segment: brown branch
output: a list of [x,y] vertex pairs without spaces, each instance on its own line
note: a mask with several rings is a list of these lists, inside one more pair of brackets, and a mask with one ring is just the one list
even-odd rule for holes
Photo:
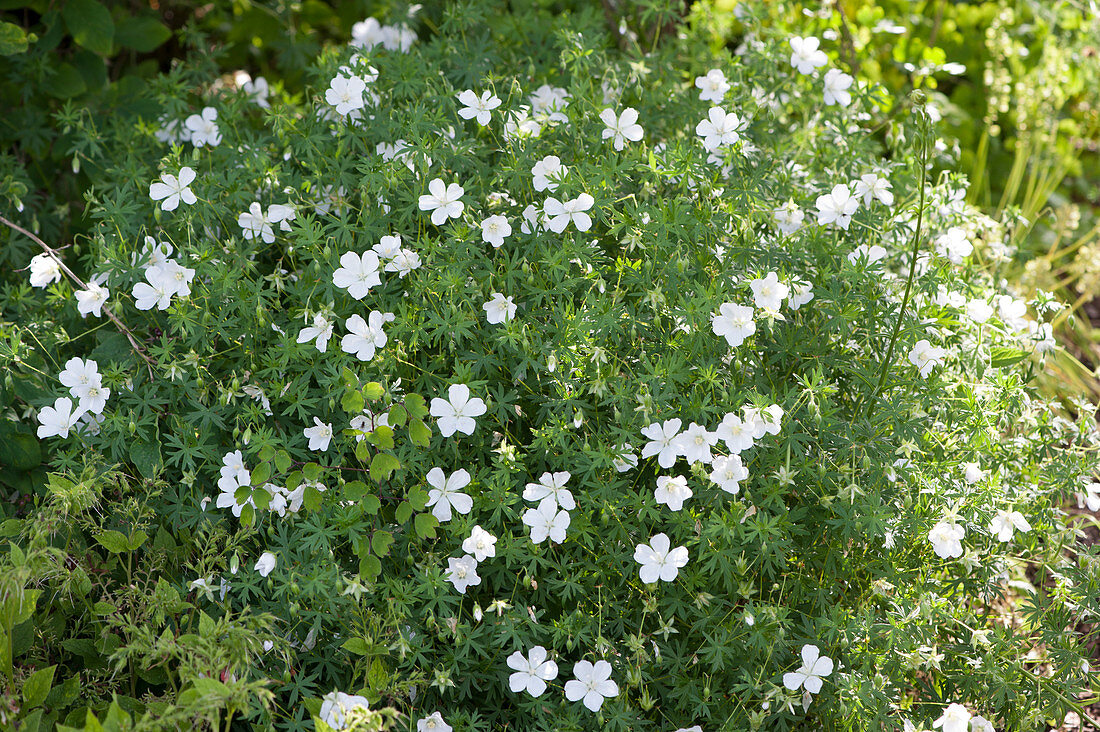
[[[0,222],[34,241],[54,260],[62,271],[75,283],[82,289],[88,289],[87,285],[70,269],[65,264],[54,249],[33,233],[0,215]],[[156,364],[144,351],[129,328],[105,306],[101,309],[106,315],[126,337],[133,349],[146,363],[151,379],[155,378],[152,366]]]

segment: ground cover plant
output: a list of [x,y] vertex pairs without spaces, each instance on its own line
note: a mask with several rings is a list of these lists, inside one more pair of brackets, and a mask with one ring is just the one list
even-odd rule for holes
[[20,728],[211,728],[476,730],[1036,729],[1080,708],[1097,683],[1074,624],[1100,613],[1097,551],[1080,546],[1059,507],[1073,496],[1100,503],[1093,408],[1083,402],[1072,419],[1030,386],[1052,351],[1053,297],[1020,298],[998,275],[1008,253],[1003,229],[966,204],[966,178],[932,168],[938,128],[920,93],[885,144],[886,90],[858,78],[827,39],[772,31],[747,11],[740,20],[760,30],[739,54],[712,54],[704,32],[644,7],[610,34],[598,7],[564,15],[478,2],[366,18],[310,65],[304,95],[263,95],[228,80],[212,58],[193,57],[152,82],[155,117],[71,120],[76,146],[102,146],[106,165],[86,195],[91,230],[72,243],[39,239],[11,209],[0,210],[12,244],[28,251],[24,283],[4,296],[4,465],[50,463],[47,485],[27,487],[0,530],[8,542],[0,577],[0,668],[4,721]]

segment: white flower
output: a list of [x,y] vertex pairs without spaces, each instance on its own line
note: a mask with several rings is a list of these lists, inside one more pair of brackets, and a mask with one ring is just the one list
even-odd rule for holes
[[191,168],[186,166],[181,168],[177,176],[164,173],[160,176],[161,180],[150,185],[149,194],[151,199],[155,201],[161,201],[161,209],[165,211],[172,211],[176,209],[181,201],[189,205],[196,203],[197,199],[189,187],[196,177],[195,171]]
[[342,692],[334,691],[326,694],[323,698],[319,716],[326,724],[336,730],[341,730],[347,727],[346,718],[349,713],[356,709],[368,709],[368,701],[365,697],[349,695]]
[[429,497],[426,505],[432,508],[432,514],[442,523],[448,521],[452,518],[452,509],[462,514],[467,514],[472,510],[473,499],[467,494],[460,491],[471,482],[471,476],[464,468],[453,472],[450,476],[446,476],[441,468],[434,467],[427,474],[426,479],[432,487],[429,491]]
[[792,52],[790,63],[802,74],[813,74],[816,68],[823,66],[827,63],[827,58],[824,52],[819,49],[820,40],[815,37],[793,37],[788,41]]
[[1028,331],[1027,304],[1022,300],[1016,299],[1009,295],[1000,295],[996,299],[999,316],[1006,326],[1018,333]]
[[616,683],[610,679],[612,671],[611,665],[607,661],[601,660],[594,663],[585,660],[574,663],[573,672],[575,679],[568,681],[564,687],[566,698],[570,701],[582,700],[585,707],[594,712],[600,709],[605,698],[610,698],[618,695],[619,689]]
[[29,281],[33,287],[44,288],[50,284],[61,280],[62,272],[60,266],[53,256],[48,253],[44,253],[34,256],[31,260],[29,266]]
[[932,723],[933,728],[942,727],[942,732],[967,732],[972,715],[966,709],[963,705],[951,702],[940,717]]
[[675,438],[677,450],[680,455],[684,456],[688,463],[701,462],[708,465],[712,460],[710,448],[718,442],[718,435],[707,430],[705,426],[692,422],[686,430]]
[[723,303],[720,307],[719,312],[712,315],[712,329],[715,334],[726,338],[728,345],[734,348],[742,345],[745,339],[755,333],[756,327],[753,319],[754,311],[751,307],[736,305],[732,303]]
[[735,113],[726,113],[724,109],[716,106],[709,109],[708,118],[699,122],[696,127],[696,134],[702,138],[702,142],[706,150],[713,152],[723,147],[735,144],[740,140],[740,132],[748,122]]
[[255,509],[255,504],[251,494],[242,502],[238,502],[235,494],[238,489],[249,485],[250,479],[237,475],[232,476],[223,476],[218,482],[220,493],[215,504],[217,508],[230,508],[234,516],[239,518],[244,507],[250,505]]
[[315,339],[315,346],[318,351],[324,353],[327,349],[327,342],[333,336],[335,321],[330,321],[323,315],[319,313],[314,315],[313,321],[313,325],[303,328],[296,339],[298,344],[306,343]]
[[960,227],[951,227],[936,240],[937,251],[955,264],[961,264],[973,251],[973,246],[967,238],[965,230]]
[[639,459],[637,455],[632,452],[633,448],[629,443],[625,443],[615,448],[615,454],[612,460],[613,465],[618,473],[626,472],[637,466]]
[[361,110],[365,107],[364,93],[366,89],[366,83],[362,78],[355,76],[349,78],[342,75],[338,75],[331,80],[330,85],[326,92],[326,102],[332,106],[339,115],[346,116],[355,110]]
[[402,251],[400,235],[389,235],[381,237],[379,243],[375,244],[372,248],[380,260],[387,261],[391,260],[395,257]]
[[265,216],[261,206],[257,201],[249,205],[249,211],[239,214],[237,223],[242,230],[242,234],[245,239],[261,238],[265,243],[273,243],[275,239],[274,231],[271,225],[271,221]]
[[987,719],[981,716],[975,716],[970,721],[970,732],[996,732],[994,725]]
[[736,454],[753,447],[755,438],[754,431],[754,426],[751,422],[745,423],[737,414],[727,413],[715,431],[716,436],[725,443],[730,452]]
[[870,206],[873,200],[877,199],[885,205],[893,205],[894,197],[891,191],[892,185],[889,180],[872,173],[862,175],[859,180],[853,181],[856,196],[862,199],[863,205]]
[[1088,508],[1088,510],[1096,512],[1100,511],[1100,483],[1093,482],[1084,485],[1083,492],[1077,492],[1075,495],[1078,504],[1078,508]]
[[480,525],[475,525],[472,530],[470,536],[464,540],[461,546],[462,550],[468,554],[472,555],[477,562],[481,562],[488,558],[497,556],[495,547],[497,538],[480,527]]
[[181,266],[174,260],[168,260],[163,263],[147,268],[145,272],[146,279],[155,285],[162,285],[164,290],[170,295],[185,297],[191,295],[190,286],[195,274],[194,269]]
[[688,486],[686,476],[659,476],[656,481],[657,487],[654,492],[654,497],[657,503],[667,505],[671,511],[678,511],[682,509],[684,501],[694,495]]
[[805,218],[804,212],[792,201],[788,201],[787,203],[773,211],[773,217],[782,234],[786,236],[798,231],[801,227]]
[[212,146],[217,146],[221,140],[220,132],[216,122],[218,115],[217,110],[212,107],[205,107],[200,114],[192,114],[186,119],[184,124],[190,132],[190,141],[195,147]]
[[544,84],[531,94],[529,98],[533,111],[551,122],[565,122],[568,118],[563,114],[568,105],[569,95],[565,89]]
[[83,318],[90,314],[100,317],[102,316],[102,308],[109,297],[110,293],[109,289],[94,282],[88,282],[88,289],[75,291],[75,296],[78,302],[78,311]]
[[671,468],[680,454],[680,446],[676,439],[681,429],[682,422],[678,417],[659,423],[654,422],[641,430],[642,435],[651,440],[642,449],[642,459],[657,455],[658,463],[662,468]]
[[429,182],[429,193],[420,196],[418,205],[421,211],[431,211],[431,222],[439,227],[450,218],[458,218],[464,210],[464,203],[460,200],[464,193],[464,189],[456,183],[445,185],[441,179],[436,178]]
[[506,237],[512,234],[512,229],[506,217],[502,215],[494,215],[487,218],[481,223],[482,235],[482,239],[487,243],[491,244],[494,248],[498,248],[502,246]]
[[468,586],[480,584],[481,579],[477,572],[477,561],[472,557],[467,555],[460,558],[448,558],[448,569],[445,575],[446,579],[452,583],[457,591],[464,595]]
[[956,523],[948,523],[940,520],[928,533],[928,538],[931,543],[936,554],[943,559],[962,556],[963,552],[961,541],[965,534],[964,528]]
[[460,103],[464,106],[458,110],[458,115],[467,120],[474,118],[479,126],[484,126],[489,123],[491,116],[491,111],[501,105],[502,101],[490,91],[483,92],[480,97],[471,90],[466,90],[456,95]]
[[537,483],[527,483],[523,495],[524,499],[530,501],[542,501],[548,497],[553,499],[556,505],[567,510],[572,510],[576,508],[575,500],[571,492],[565,486],[571,476],[569,472],[563,471],[554,473],[544,472]]
[[879,245],[869,245],[865,243],[860,245],[847,255],[847,260],[853,265],[859,265],[861,261],[867,266],[883,259],[887,256],[887,250],[883,247]]
[[84,398],[90,388],[102,386],[102,376],[98,371],[98,363],[94,360],[74,357],[68,360],[65,365],[65,369],[59,374],[58,379],[62,385],[68,387],[72,396],[78,399]]
[[221,477],[227,479],[235,481],[242,485],[248,485],[251,481],[251,476],[243,461],[243,456],[240,449],[226,454],[223,458],[223,465],[220,470]]
[[562,233],[569,224],[573,223],[578,231],[588,231],[592,223],[591,217],[585,212],[593,206],[594,202],[593,197],[586,193],[582,193],[576,198],[564,203],[553,197],[547,197],[543,209],[547,227],[555,233]]
[[546,681],[555,679],[559,671],[556,662],[547,659],[547,650],[542,646],[534,646],[528,653],[526,657],[520,652],[516,651],[507,658],[507,666],[515,671],[509,678],[509,688],[514,693],[525,691],[535,697],[539,696],[547,689]]
[[537,544],[549,538],[553,544],[565,541],[566,531],[570,523],[570,514],[565,509],[559,510],[556,500],[552,496],[542,500],[537,507],[526,509],[522,517],[522,522],[531,528],[530,537],[533,543]]
[[708,101],[716,103],[720,103],[724,98],[725,94],[729,91],[730,86],[725,77],[723,72],[719,69],[710,69],[705,76],[696,77],[695,82],[695,87],[700,89],[699,99],[703,101]]
[[982,480],[987,474],[980,466],[978,462],[969,462],[961,464],[964,471],[964,477],[968,484],[972,484]]
[[324,452],[328,450],[333,435],[333,431],[331,423],[325,423],[315,416],[314,418],[315,427],[304,428],[304,435],[309,441],[308,447],[311,450]]
[[945,349],[938,347],[933,347],[927,339],[920,339],[913,347],[908,355],[910,362],[917,367],[922,378],[927,378],[931,372],[937,365],[941,364],[946,354]]
[[739,482],[748,478],[748,472],[738,454],[729,456],[720,456],[715,458],[712,464],[712,471],[709,477],[719,488],[728,493],[735,495],[739,493],[740,487]]
[[821,656],[818,647],[814,645],[806,644],[801,649],[802,666],[795,671],[784,674],[783,681],[785,687],[793,691],[803,688],[811,694],[819,693],[822,686],[823,678],[828,676],[832,673],[834,666],[833,660],[826,656]]
[[[154,283],[139,282],[134,285],[132,293],[135,298],[135,307],[140,310],[150,310],[155,306],[160,310],[166,310],[171,304],[172,291],[167,283],[159,281]],[[146,270],[146,277],[148,277],[151,270]]]
[[637,544],[634,558],[641,566],[638,573],[643,583],[654,583],[659,580],[667,582],[674,581],[680,568],[686,565],[689,557],[686,547],[680,546],[672,549],[669,537],[663,533],[659,533],[652,537],[649,544]]
[[448,390],[448,399],[433,398],[430,405],[430,414],[437,418],[440,432],[443,437],[449,437],[457,431],[470,436],[476,427],[475,417],[483,415],[487,410],[485,402],[479,398],[470,398],[470,390],[466,384],[452,384]]
[[241,82],[240,90],[246,94],[251,102],[262,108],[270,108],[270,104],[268,100],[270,89],[268,82],[264,77],[258,77],[253,81],[248,74],[242,74],[240,78]]
[[793,279],[790,286],[791,291],[788,297],[788,304],[792,310],[797,310],[814,299],[813,286],[810,282],[799,279]]
[[37,435],[40,439],[53,436],[68,437],[69,430],[73,428],[85,410],[78,408],[74,411],[72,400],[67,397],[58,397],[52,407],[48,406],[41,409],[37,416],[40,425],[37,430]]
[[334,271],[332,281],[336,286],[347,290],[350,296],[358,301],[367,295],[372,287],[380,285],[381,281],[378,274],[379,266],[379,257],[372,251],[364,252],[362,256],[350,251],[341,256],[340,261],[341,267]]
[[566,177],[568,170],[561,162],[557,156],[547,156],[535,164],[531,170],[533,177],[533,186],[536,191],[547,190],[554,193],[562,179]]
[[388,342],[388,337],[383,330],[384,323],[393,319],[393,315],[389,313],[382,313],[378,311],[371,311],[366,321],[358,314],[354,315],[345,322],[349,333],[342,338],[341,347],[344,352],[355,354],[358,360],[369,361],[374,357],[376,350],[383,347]]
[[419,268],[422,264],[419,255],[416,251],[404,248],[399,250],[390,262],[385,266],[385,271],[397,273],[400,279],[402,279],[414,270]]
[[514,317],[517,309],[512,297],[505,298],[501,293],[492,293],[491,299],[482,306],[485,311],[487,320],[490,324],[498,324],[509,321]]
[[254,570],[258,571],[262,577],[266,577],[275,569],[277,562],[276,556],[272,552],[266,551],[261,554],[254,566]]
[[766,310],[777,311],[782,307],[782,302],[790,292],[790,287],[778,281],[778,275],[774,272],[769,272],[765,277],[751,280],[749,284],[753,294],[755,306]]
[[848,185],[838,184],[832,188],[831,192],[818,197],[816,201],[818,223],[822,225],[833,224],[845,230],[849,227],[852,217],[859,207],[859,199],[852,197]]
[[421,719],[417,722],[417,732],[452,732],[452,727],[443,720],[440,712],[437,711],[428,717]]
[[624,148],[627,141],[635,142],[641,140],[643,135],[643,129],[637,122],[639,115],[636,109],[628,106],[618,117],[612,108],[605,108],[599,115],[601,120],[605,124],[605,128],[602,132],[602,139],[610,139],[615,150],[620,151]]
[[530,117],[529,111],[525,106],[518,109],[508,112],[506,116],[506,120],[503,130],[506,140],[540,137],[542,126],[540,122]]
[[968,301],[965,307],[967,316],[976,323],[984,323],[993,315],[994,311],[991,305],[984,298],[975,298]]
[[1025,533],[1031,530],[1031,526],[1021,512],[999,510],[990,523],[990,532],[996,536],[999,541],[1004,542],[1012,541],[1015,529]]
[[824,102],[827,106],[837,104],[842,107],[846,107],[850,104],[852,99],[851,94],[848,90],[854,82],[853,77],[837,69],[829,69],[824,78]]

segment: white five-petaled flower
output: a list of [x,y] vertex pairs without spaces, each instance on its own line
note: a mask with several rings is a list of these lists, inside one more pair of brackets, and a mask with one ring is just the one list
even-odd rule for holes
[[859,206],[859,199],[852,196],[849,187],[844,184],[836,184],[829,193],[819,196],[816,201],[818,223],[822,225],[834,224],[847,231],[852,218]]
[[417,732],[452,732],[452,727],[443,720],[440,712],[436,711],[431,715],[417,721]]
[[355,709],[368,709],[368,700],[362,696],[349,695],[343,692],[334,691],[326,694],[323,698],[319,716],[327,724],[335,730],[341,730],[345,728],[347,723],[347,715]]
[[960,227],[950,227],[944,234],[937,238],[935,243],[938,252],[949,259],[953,264],[961,264],[973,251],[973,245],[969,240],[965,230]]
[[196,173],[191,167],[181,167],[177,177],[164,172],[160,177],[160,181],[153,182],[150,186],[149,193],[151,199],[155,201],[161,201],[161,209],[165,211],[172,211],[176,209],[181,201],[189,205],[196,203],[197,199],[189,186],[196,179]]
[[740,492],[740,482],[748,478],[748,473],[739,455],[735,455],[716,457],[713,462],[710,478],[719,488],[728,493],[735,495]]
[[641,140],[643,135],[643,129],[637,122],[639,115],[637,110],[628,106],[618,117],[612,108],[605,108],[599,115],[601,120],[605,124],[605,128],[602,132],[602,139],[611,139],[614,150],[621,151],[625,146],[627,141],[635,142]]
[[242,230],[243,237],[247,240],[259,238],[268,243],[273,243],[275,239],[274,230],[270,218],[264,214],[261,204],[257,202],[252,202],[249,207],[249,211],[239,214],[237,223]]
[[702,144],[706,150],[713,152],[723,147],[735,144],[740,140],[740,131],[746,126],[746,121],[735,113],[728,113],[720,107],[714,106],[708,112],[708,118],[699,122],[696,127],[696,134],[702,138]]
[[44,252],[33,257],[29,264],[29,282],[34,287],[43,288],[52,283],[60,281],[62,277],[62,271],[56,259],[49,253]]
[[717,443],[718,437],[716,433],[708,431],[705,426],[692,422],[686,430],[675,438],[677,450],[689,463],[700,462],[708,465],[712,460],[711,447]]
[[643,459],[656,455],[660,466],[665,469],[672,467],[680,453],[680,445],[676,439],[680,432],[682,424],[682,419],[674,418],[660,423],[655,422],[641,429],[641,434],[650,440],[643,448],[641,455]]
[[190,132],[190,140],[195,147],[216,146],[221,142],[221,136],[217,121],[218,114],[216,109],[212,107],[205,107],[200,114],[192,114],[186,119],[184,124]]
[[397,273],[399,278],[402,279],[414,270],[419,268],[422,263],[418,253],[412,249],[401,248],[385,267],[385,271]]
[[825,75],[823,100],[826,106],[836,104],[842,107],[846,107],[850,104],[852,99],[851,94],[848,90],[852,85],[854,81],[853,77],[837,69],[830,69]]
[[936,554],[941,558],[945,559],[962,556],[963,552],[961,541],[965,534],[965,528],[954,522],[939,521],[928,533],[928,538],[931,543]]
[[885,205],[893,205],[894,197],[891,191],[892,185],[889,180],[874,173],[863,174],[858,180],[853,181],[856,196],[862,199],[863,205],[870,206],[873,200],[877,199]]
[[349,251],[342,255],[340,259],[340,267],[333,272],[333,282],[336,286],[347,290],[350,296],[357,300],[361,299],[366,296],[372,287],[380,285],[381,281],[378,273],[380,265],[378,255],[373,251],[367,251],[361,256]]
[[585,659],[574,664],[573,671],[575,679],[568,681],[565,686],[565,696],[570,701],[583,700],[584,706],[591,711],[595,712],[600,709],[605,699],[617,696],[619,692],[618,684],[610,679],[613,667],[606,661],[600,660],[593,664]]
[[372,249],[381,261],[389,261],[396,257],[402,250],[400,234],[381,236],[379,243],[375,244]]
[[788,305],[793,310],[797,310],[814,299],[813,284],[807,281],[797,278],[792,280],[790,285],[791,291],[788,297]]
[[460,558],[448,558],[448,569],[446,573],[446,579],[452,583],[457,591],[464,595],[468,586],[480,584],[481,579],[477,572],[477,561],[471,556],[465,555]]
[[942,348],[938,347],[933,347],[929,341],[925,339],[920,339],[913,347],[908,355],[910,362],[917,367],[922,378],[927,378],[931,372],[937,365],[941,364],[947,352]]
[[695,87],[700,89],[699,99],[703,101],[707,101],[719,103],[724,99],[725,95],[730,89],[730,85],[726,79],[723,72],[719,69],[711,69],[703,76],[696,77],[695,82]]
[[786,236],[791,234],[797,231],[801,228],[805,218],[805,213],[790,199],[786,204],[773,210],[773,217],[782,234]]
[[78,400],[79,408],[78,412],[90,411],[96,414],[101,413],[105,401],[110,395],[110,390],[102,387],[102,376],[98,371],[98,363],[90,358],[86,360],[74,357],[68,360],[58,378],[62,385],[67,387],[71,396]]
[[473,528],[469,537],[463,541],[461,547],[463,551],[472,556],[478,562],[484,561],[486,558],[495,557],[496,553],[495,546],[498,538],[486,531],[479,525],[475,525]]
[[556,500],[552,497],[546,497],[536,507],[526,509],[522,517],[522,522],[531,528],[531,533],[530,537],[533,543],[537,544],[549,538],[552,543],[560,543],[564,541],[566,536],[566,530],[570,524],[571,517],[568,511],[559,508]]
[[371,311],[366,321],[358,314],[354,315],[345,322],[349,333],[342,338],[341,343],[342,350],[348,353],[355,354],[357,359],[363,361],[369,361],[373,359],[377,349],[384,347],[389,338],[383,330],[384,323],[394,320],[393,313],[382,313],[378,311]]
[[502,215],[492,215],[481,222],[482,236],[482,240],[490,244],[496,249],[502,246],[506,237],[512,234],[512,230],[511,225],[506,217]]
[[572,492],[564,487],[572,475],[566,471],[552,473],[544,472],[537,483],[527,483],[523,495],[524,499],[530,501],[542,501],[548,497],[553,499],[556,505],[566,510],[572,510],[576,508],[576,504]]
[[517,693],[524,691],[535,697],[539,696],[547,689],[546,681],[556,679],[558,672],[558,667],[555,662],[547,659],[548,653],[542,645],[531,648],[526,657],[521,652],[516,651],[507,658],[507,666],[515,671],[509,678],[509,687],[512,692]]
[[674,581],[680,568],[687,564],[689,556],[686,547],[682,546],[671,548],[670,538],[665,533],[659,533],[652,537],[649,544],[637,544],[634,556],[635,561],[641,565],[639,572],[640,579],[645,583],[654,583],[659,580],[667,582]]
[[491,299],[482,306],[485,311],[488,323],[493,324],[498,324],[509,321],[513,318],[517,310],[517,306],[514,302],[512,297],[505,297],[500,293],[492,293]]
[[547,227],[555,233],[562,233],[571,221],[578,231],[588,231],[592,223],[591,217],[586,213],[594,204],[593,196],[583,192],[576,198],[563,203],[554,197],[547,197],[543,209]]
[[69,430],[73,428],[85,410],[78,407],[75,410],[71,399],[67,397],[58,397],[53,405],[42,408],[39,412],[37,417],[40,424],[37,430],[37,435],[40,439],[53,436],[68,437]]
[[439,226],[446,222],[449,218],[458,218],[464,210],[464,203],[460,200],[464,193],[464,188],[456,183],[445,185],[442,179],[436,178],[429,182],[429,193],[420,196],[418,206],[421,211],[431,211],[431,220],[434,225]]
[[487,408],[485,402],[477,397],[471,398],[468,386],[464,384],[453,384],[448,387],[448,399],[433,398],[430,405],[430,415],[437,418],[440,432],[443,437],[449,437],[457,431],[470,436],[476,427],[475,418],[485,414]]
[[312,326],[307,326],[301,330],[297,338],[297,343],[300,344],[315,340],[315,346],[318,351],[323,353],[326,352],[328,340],[333,336],[335,321],[327,318],[322,314],[318,313],[314,315]]
[[467,494],[460,491],[471,482],[471,476],[464,468],[453,472],[450,476],[446,476],[441,468],[434,467],[427,473],[426,480],[432,487],[429,491],[429,497],[426,505],[432,508],[432,514],[442,523],[448,521],[452,518],[452,509],[462,514],[468,514],[472,509],[474,500]]
[[827,63],[827,58],[824,52],[819,50],[820,40],[815,37],[793,37],[788,41],[792,51],[790,62],[801,74],[813,74],[816,68],[823,66]]
[[851,252],[847,255],[847,259],[851,264],[856,265],[862,264],[868,266],[884,259],[887,255],[887,250],[881,245],[864,243],[859,245]]
[[333,434],[333,429],[331,423],[325,423],[315,416],[314,418],[315,427],[304,428],[304,435],[309,441],[308,446],[310,450],[319,451],[324,452],[328,450]]
[[277,564],[277,560],[276,555],[269,551],[264,551],[255,564],[254,569],[259,572],[262,577],[267,577],[275,568]]
[[98,317],[102,317],[102,308],[110,295],[109,289],[95,282],[89,282],[87,289],[75,291],[75,296],[78,303],[78,311],[83,318],[90,314]]
[[790,288],[785,284],[779,282],[777,273],[769,272],[765,277],[751,280],[749,284],[753,294],[755,306],[765,310],[778,311],[783,301],[790,294]]
[[484,126],[489,123],[491,116],[491,111],[501,105],[502,101],[490,91],[483,92],[480,97],[471,90],[466,90],[456,95],[459,102],[464,106],[458,110],[458,115],[464,119],[476,119],[478,126]]
[[819,649],[816,645],[806,644],[801,649],[802,666],[795,671],[784,674],[783,681],[785,687],[793,691],[803,688],[812,695],[820,692],[824,678],[830,675],[834,668],[834,662],[830,657],[820,655]]
[[753,424],[744,422],[736,413],[727,413],[715,431],[718,438],[724,442],[731,453],[737,454],[753,447],[755,438]]
[[552,155],[544,158],[536,163],[531,170],[533,178],[533,186],[536,191],[547,190],[554,193],[562,179],[567,175],[568,169],[563,165],[558,157]]
[[969,732],[969,727],[972,717],[971,713],[962,705],[957,703],[952,703],[947,706],[944,712],[938,719],[933,722],[933,728],[942,727],[942,732]]
[[1015,511],[998,510],[990,524],[990,530],[1001,543],[1011,541],[1016,530],[1026,533],[1031,530],[1031,526],[1021,512]]
[[746,338],[755,333],[756,327],[753,318],[754,312],[751,307],[736,305],[732,303],[723,303],[720,307],[719,312],[712,315],[712,329],[715,334],[725,338],[729,346],[734,348],[740,346]]
[[366,89],[366,82],[358,76],[349,77],[338,75],[331,80],[330,85],[326,92],[326,100],[340,116],[346,116],[355,110],[360,110],[365,106],[364,93]]
[[667,505],[670,510],[677,511],[682,509],[684,501],[690,498],[693,494],[687,483],[686,476],[659,476],[656,481],[657,486],[654,492],[654,497],[657,503]]

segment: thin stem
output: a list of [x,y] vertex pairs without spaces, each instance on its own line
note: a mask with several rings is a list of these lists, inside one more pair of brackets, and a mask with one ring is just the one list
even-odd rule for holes
[[[36,235],[2,216],[0,216],[1,223],[29,238],[40,246],[57,264],[62,271],[75,283],[82,289],[87,289],[87,285],[70,269],[64,263],[55,250],[48,245]],[[146,362],[150,377],[154,378],[152,367],[156,363],[147,356],[130,329],[121,322],[107,307],[103,307],[102,311],[118,328],[126,337],[135,352]]]

